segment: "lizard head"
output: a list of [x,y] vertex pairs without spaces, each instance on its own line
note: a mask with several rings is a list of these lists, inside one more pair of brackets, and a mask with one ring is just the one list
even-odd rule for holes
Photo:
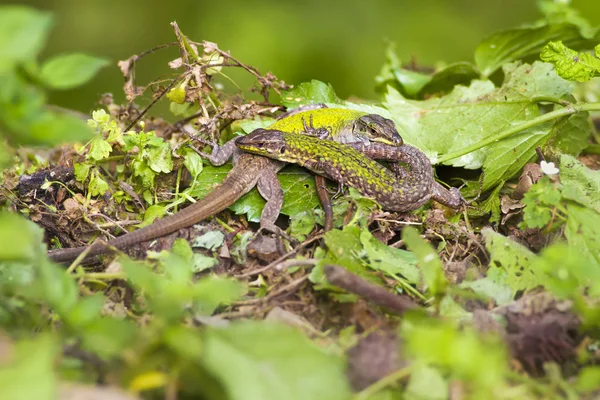
[[277,156],[278,159],[286,152],[286,144],[282,132],[275,130],[268,130],[259,128],[247,135],[237,138],[235,143],[238,148],[249,153],[270,157],[271,156]]
[[403,144],[403,141],[395,127],[395,125],[393,121],[376,114],[368,114],[360,117],[354,122],[354,133],[358,135],[362,135],[371,142],[377,142],[394,146],[399,146]]

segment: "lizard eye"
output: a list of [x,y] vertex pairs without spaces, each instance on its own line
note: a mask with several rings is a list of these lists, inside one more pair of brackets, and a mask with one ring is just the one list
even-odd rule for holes
[[281,146],[279,149],[279,153],[282,154],[286,153],[285,152],[285,146]]

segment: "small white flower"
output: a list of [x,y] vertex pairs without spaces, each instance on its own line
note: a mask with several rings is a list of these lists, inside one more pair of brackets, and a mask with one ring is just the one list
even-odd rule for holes
[[543,173],[547,175],[555,175],[559,173],[559,169],[557,168],[553,162],[547,162],[543,160],[543,161],[540,162],[540,166]]

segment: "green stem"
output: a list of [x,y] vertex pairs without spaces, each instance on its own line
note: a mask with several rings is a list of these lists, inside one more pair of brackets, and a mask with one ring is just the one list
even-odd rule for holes
[[583,153],[586,154],[600,154],[600,144],[589,144],[588,147],[583,150]]
[[410,366],[398,370],[384,377],[378,381],[374,383],[355,395],[353,398],[355,400],[362,400],[371,398],[374,395],[384,389],[394,384],[398,381],[408,376],[411,372],[412,367]]
[[480,149],[488,145],[506,138],[515,134],[544,123],[550,121],[563,117],[568,116],[585,111],[600,111],[600,103],[586,103],[582,104],[574,104],[545,114],[522,123],[493,135],[481,141],[466,147],[456,152],[443,155],[437,161],[437,165],[465,155],[472,152]]

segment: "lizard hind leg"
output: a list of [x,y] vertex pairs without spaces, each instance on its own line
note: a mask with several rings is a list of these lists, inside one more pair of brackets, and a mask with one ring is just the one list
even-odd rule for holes
[[431,198],[435,201],[453,209],[459,209],[464,206],[468,204],[457,188],[453,187],[449,189],[445,188],[437,182],[434,182],[431,188],[432,193]]

